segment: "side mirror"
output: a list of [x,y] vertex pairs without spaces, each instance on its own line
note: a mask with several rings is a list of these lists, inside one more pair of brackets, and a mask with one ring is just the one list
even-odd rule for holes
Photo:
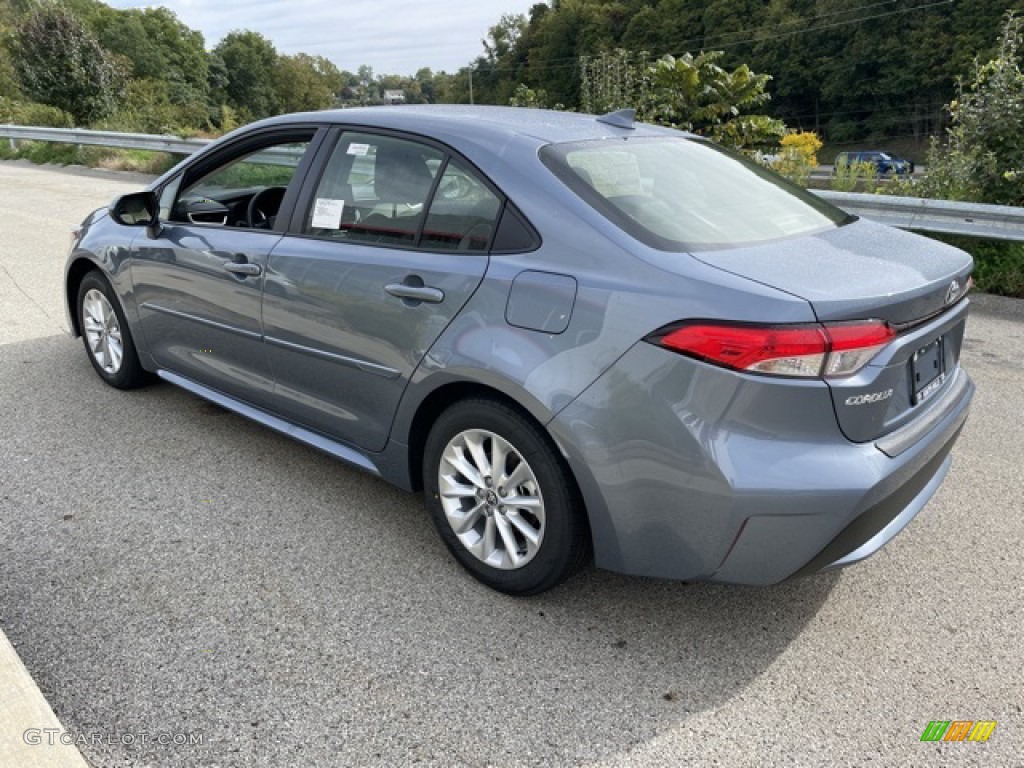
[[145,191],[125,195],[113,201],[109,208],[109,214],[114,221],[123,226],[137,226],[156,227],[158,223],[158,202],[154,193],[150,191]]

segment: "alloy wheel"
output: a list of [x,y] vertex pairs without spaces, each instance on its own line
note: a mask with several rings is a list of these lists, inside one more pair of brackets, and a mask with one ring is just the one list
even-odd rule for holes
[[120,371],[124,355],[122,332],[114,309],[103,293],[96,289],[89,289],[85,295],[82,302],[83,328],[89,350],[97,364],[106,374],[115,375]]
[[528,564],[539,552],[545,532],[545,507],[538,480],[530,465],[515,447],[499,435],[483,429],[472,429],[456,434],[445,447],[438,471],[440,501],[446,518],[457,538],[472,555],[485,564],[501,570],[515,570]]

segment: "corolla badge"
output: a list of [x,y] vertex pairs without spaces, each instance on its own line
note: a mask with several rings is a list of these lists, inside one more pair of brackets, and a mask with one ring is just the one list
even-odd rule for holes
[[849,406],[857,406],[876,403],[890,399],[895,391],[891,388],[887,390],[848,397],[844,403]]
[[961,288],[959,283],[957,280],[953,280],[948,287],[945,298],[945,304],[951,304],[959,296]]

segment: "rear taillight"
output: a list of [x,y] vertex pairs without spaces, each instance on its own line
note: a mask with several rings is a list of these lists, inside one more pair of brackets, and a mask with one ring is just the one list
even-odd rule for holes
[[647,340],[671,350],[721,366],[756,373],[795,377],[842,377],[854,374],[870,361],[897,334],[882,321],[872,320],[849,323],[782,325],[763,325],[693,322],[672,326],[654,334]]
[[896,336],[895,331],[883,322],[875,321],[834,324],[826,324],[822,327],[829,338],[829,350],[823,373],[827,377],[841,377],[854,374],[862,368],[885,346]]

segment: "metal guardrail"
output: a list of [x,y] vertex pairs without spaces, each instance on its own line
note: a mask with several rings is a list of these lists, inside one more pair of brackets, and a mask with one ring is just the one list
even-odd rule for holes
[[[852,214],[900,228],[928,232],[954,234],[990,239],[1024,242],[1024,208],[858,193],[846,193],[822,190],[812,190],[816,194]],[[206,139],[184,139],[177,137],[90,130],[0,125],[0,138],[42,141],[156,151],[187,155],[211,143]],[[284,150],[267,154],[274,158],[268,161],[294,165],[297,153]]]
[[[7,138],[12,141],[24,140],[45,141],[59,143],[166,152],[171,154],[190,155],[211,143],[210,139],[188,139],[167,135],[155,135],[119,132],[8,125],[0,125],[0,138]],[[293,148],[270,148],[258,154],[258,163],[286,166],[296,166],[301,158],[302,152]]]
[[990,239],[1024,242],[1024,208],[942,200],[819,190],[813,192],[849,213],[902,229],[962,235]]
[[9,125],[0,125],[0,137],[16,140],[28,140],[129,149],[135,149],[166,152],[173,154],[189,155],[211,142],[207,139],[187,139],[166,135],[157,135],[102,131]]

